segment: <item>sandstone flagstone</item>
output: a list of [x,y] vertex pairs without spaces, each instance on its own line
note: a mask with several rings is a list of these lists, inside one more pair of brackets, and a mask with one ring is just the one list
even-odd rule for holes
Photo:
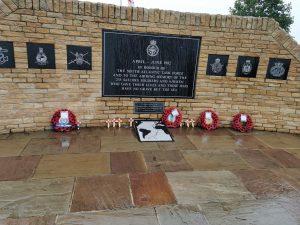
[[0,224],[3,225],[55,225],[55,223],[56,215],[53,216],[33,217],[26,218],[16,219],[9,218],[1,221],[0,219]]
[[176,150],[172,150],[174,151],[149,151],[143,152],[149,170],[153,171],[157,171],[161,170],[170,172],[173,171],[192,170],[191,166],[187,163],[180,151]]
[[13,139],[8,139],[0,140],[0,157],[14,156],[18,156],[23,150],[27,144],[30,140],[31,139],[24,138],[22,139],[17,140]]
[[186,136],[175,136],[174,138],[174,142],[159,142],[157,143],[158,145],[161,150],[196,150],[196,148]]
[[276,150],[270,149],[272,150],[265,150],[264,152],[271,157],[276,160],[282,165],[287,168],[300,168],[300,158],[295,157],[294,155],[282,150]]
[[268,146],[264,144],[260,141],[254,137],[249,135],[243,135],[245,136],[240,135],[238,136],[234,136],[235,141],[236,139],[237,149],[264,149],[268,147]]
[[40,161],[41,156],[18,156],[14,157],[1,157],[0,160],[0,181],[19,180],[23,179],[27,179],[33,176],[34,171],[38,165]]
[[238,201],[248,199],[254,199],[254,198],[241,183],[235,175],[228,171],[195,171],[191,172],[171,172],[167,173],[168,180],[179,204],[186,204],[195,205],[208,202],[225,202]]
[[[62,137],[61,139],[55,138],[38,138],[40,139],[35,138],[33,140],[32,138],[22,153],[22,155],[40,155],[57,154],[64,153],[68,151],[68,146],[63,145],[63,143],[64,139]],[[69,138],[65,138],[65,140],[71,141],[71,137]]]
[[113,152],[115,153],[111,153],[111,167],[112,173],[122,174],[123,173],[143,173],[147,172],[147,169],[143,155],[141,152]]
[[56,225],[159,225],[153,208],[134,208],[136,209],[121,210],[103,211],[95,212],[75,213],[64,215],[59,215],[56,221]]
[[280,168],[281,166],[279,165],[273,160],[269,157],[262,153],[261,151],[257,150],[249,150],[245,149],[247,150],[236,150],[237,153],[254,168],[259,169],[267,169]]
[[234,170],[233,172],[239,177],[245,186],[250,192],[254,194],[257,199],[264,199],[275,198],[281,197],[288,196],[295,193],[295,189],[289,185],[290,184],[270,171],[266,170]]
[[274,201],[269,201],[262,200],[258,201],[246,201],[231,203],[214,203],[210,204],[202,205],[202,208],[207,219],[210,224],[217,225],[267,225],[297,225],[298,223],[296,219],[284,208],[279,204]]
[[249,168],[249,167],[236,153],[229,151],[223,151],[225,152],[220,151],[214,152],[192,151],[183,151],[183,153],[184,157],[194,170],[221,170],[238,169]]
[[74,135],[70,141],[70,145],[68,151],[68,153],[95,153],[100,152],[100,136],[89,135],[83,136],[76,135],[75,137]]
[[102,174],[106,174],[110,173],[110,158],[109,153],[95,153],[93,154],[75,154],[53,155],[49,155],[43,156],[40,163],[35,172],[34,178],[53,178],[57,177],[80,176],[89,176]]
[[130,174],[130,179],[133,198],[136,206],[148,206],[157,205],[172,204],[176,203],[176,200],[165,174],[162,172],[153,172],[155,173],[141,174]]
[[127,174],[122,175],[111,175],[101,176],[85,177],[77,178],[76,183],[74,194],[71,207],[71,212],[88,211],[110,209],[124,209],[133,207],[133,204],[130,192],[130,187],[129,178]]
[[298,149],[285,149],[283,150],[293,155],[297,158],[300,159],[300,148]]
[[101,137],[101,152],[120,152],[137,151],[158,150],[159,150],[157,143],[153,142],[149,143],[141,142],[139,142],[137,138],[132,136],[125,136],[121,137],[117,136],[119,137]]
[[228,135],[224,136],[203,135],[201,136],[191,135],[186,136],[189,138],[191,142],[195,145],[198,150],[205,151],[218,151],[223,150],[221,151],[228,150],[232,150],[237,148],[238,147],[238,143],[237,142],[233,137]]
[[48,215],[61,214],[66,213],[69,209],[70,202],[74,183],[74,178],[64,178],[62,179],[43,179],[39,180],[19,181],[12,181],[0,182],[0,218],[4,218],[11,217],[15,218],[35,216],[41,216]]
[[204,215],[200,211],[198,207],[194,206],[186,206],[179,205],[175,206],[159,206],[155,208],[157,215],[158,220],[160,225],[209,225]]
[[280,148],[285,149],[299,149],[300,143],[300,139],[299,135],[286,134],[282,133],[275,133],[271,135],[259,135],[255,137],[272,148],[276,149]]

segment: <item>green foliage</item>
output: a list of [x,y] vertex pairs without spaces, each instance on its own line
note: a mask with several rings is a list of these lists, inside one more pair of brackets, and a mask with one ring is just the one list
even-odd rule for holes
[[282,28],[289,32],[291,24],[293,24],[294,20],[292,16],[291,15],[291,10],[292,8],[291,3],[285,4],[284,4],[283,0],[236,0],[233,8],[230,8],[230,13],[233,15],[245,16],[262,17],[269,17],[274,19],[279,23]]

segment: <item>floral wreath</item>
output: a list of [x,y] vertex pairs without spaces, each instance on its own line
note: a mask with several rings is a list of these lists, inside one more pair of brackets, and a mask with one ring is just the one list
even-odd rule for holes
[[[212,110],[206,110],[202,112],[201,113],[198,121],[198,125],[204,129],[208,130],[212,130],[217,129],[218,125],[218,123],[219,119],[217,114]],[[206,117],[207,113],[211,113],[211,118],[208,118]]]
[[[252,119],[250,115],[245,113],[240,113],[233,116],[232,124],[232,128],[241,132],[247,132],[253,129],[254,125]],[[246,122],[242,122],[241,120],[241,116],[244,115],[245,115],[247,119]]]
[[[67,109],[59,109],[61,110],[57,110],[53,115],[51,120],[52,128],[56,131],[62,131],[60,132],[68,131],[72,130],[76,128],[78,129],[80,124],[75,115],[73,112]],[[68,118],[66,119],[61,118],[61,112],[67,112],[68,114]]]
[[167,126],[165,127],[171,128],[175,128],[179,127],[182,121],[182,113],[180,111],[173,107],[174,108],[169,108],[165,109],[162,118],[162,122]]

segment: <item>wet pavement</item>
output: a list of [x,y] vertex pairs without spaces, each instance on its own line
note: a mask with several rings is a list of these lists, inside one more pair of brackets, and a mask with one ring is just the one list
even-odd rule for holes
[[224,128],[209,132],[196,128],[185,128],[171,129],[175,142],[160,142],[140,143],[131,128],[84,128],[79,131],[59,133],[49,131],[41,132],[0,135],[0,225],[117,225],[236,225],[300,225],[300,136],[296,135],[258,131],[243,134]]

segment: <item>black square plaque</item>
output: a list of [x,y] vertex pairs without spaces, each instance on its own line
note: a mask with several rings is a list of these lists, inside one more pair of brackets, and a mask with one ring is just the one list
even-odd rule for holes
[[164,109],[164,102],[134,102],[134,113],[137,114],[159,114],[163,113]]
[[236,76],[239,77],[247,77],[254,78],[256,77],[259,61],[259,57],[243,56],[239,56],[238,59],[238,63],[236,71]]
[[289,69],[291,60],[289,59],[270,58],[266,76],[266,78],[270,79],[274,79],[285,80],[287,79]]
[[170,35],[122,32],[110,30],[103,30],[103,80],[102,84],[103,96],[139,97],[190,98],[194,98],[198,59],[199,51],[202,37],[176,36]]
[[92,68],[92,49],[91,47],[77,46],[71,45],[67,45],[67,56],[68,70],[91,70]]
[[206,73],[207,75],[222,76],[226,76],[227,70],[228,61],[229,57],[228,55],[221,55],[213,54],[209,54],[208,56],[208,60]]
[[55,55],[54,44],[34,43],[27,43],[27,48],[28,64],[28,68],[47,69],[55,69]]
[[15,68],[15,64],[14,51],[13,42],[4,41],[0,41],[0,68]]

